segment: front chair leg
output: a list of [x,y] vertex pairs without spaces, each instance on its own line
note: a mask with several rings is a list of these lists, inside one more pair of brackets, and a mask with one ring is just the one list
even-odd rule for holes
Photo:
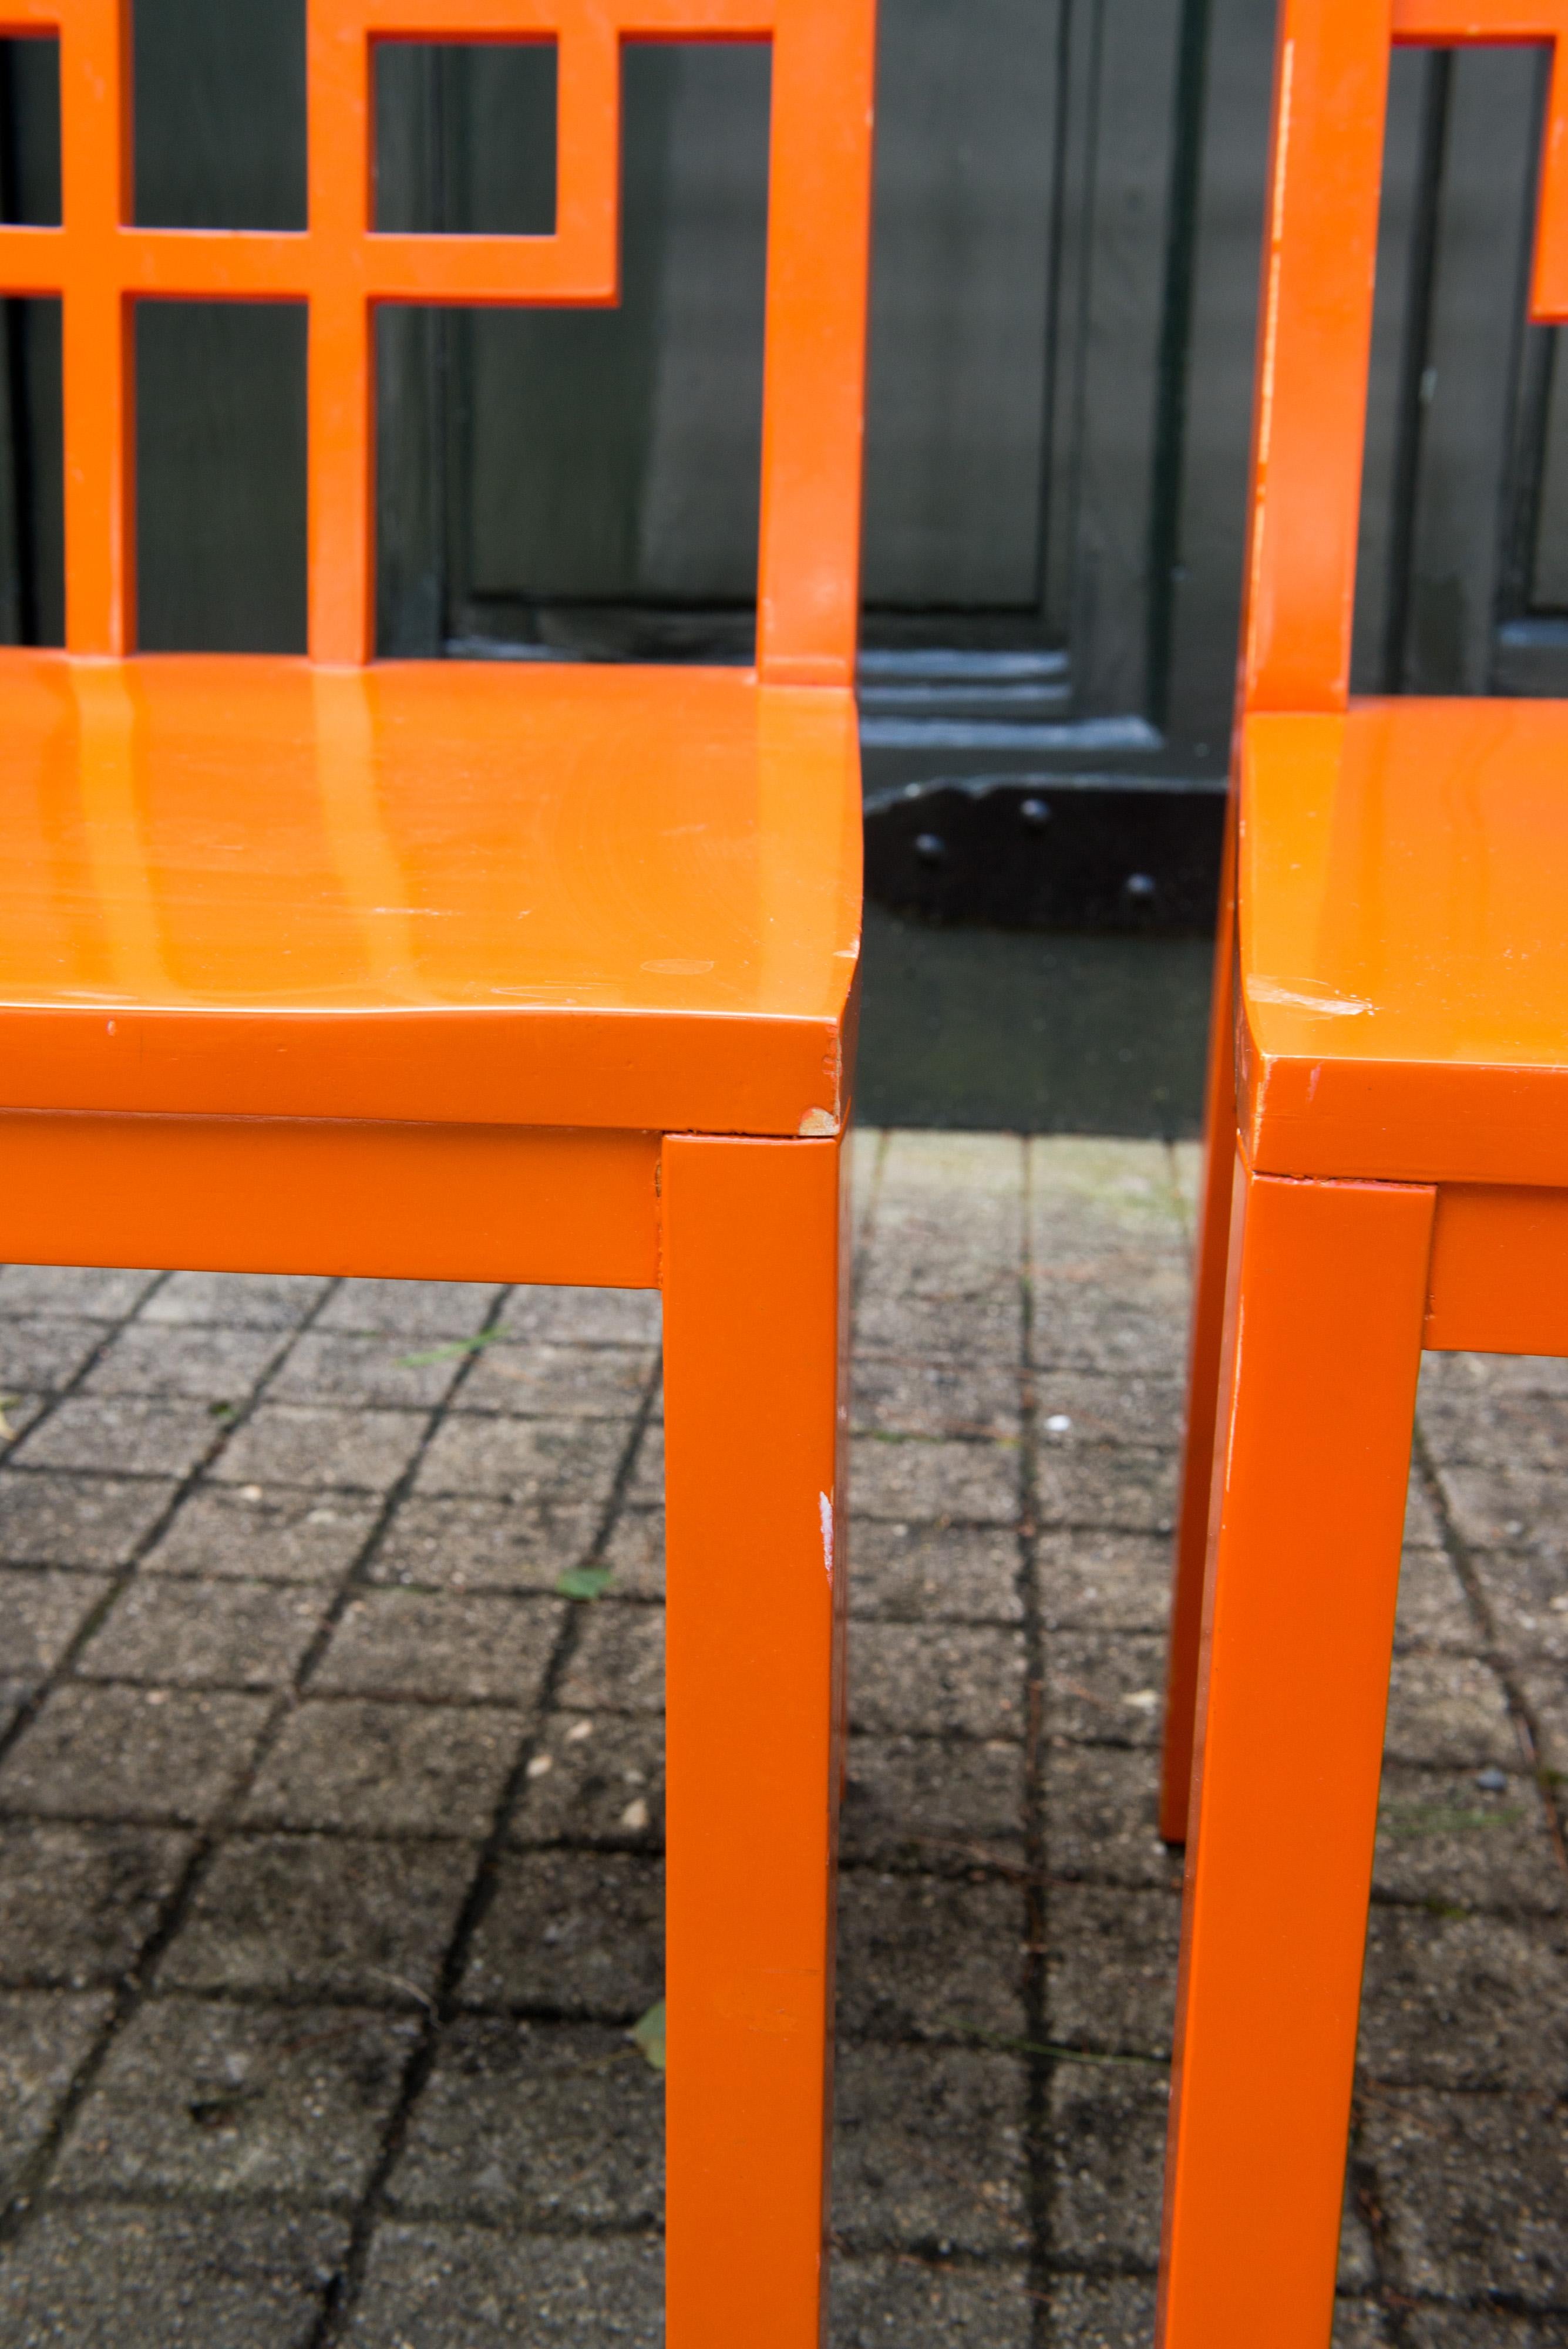
[[834,1822],[838,1782],[834,1692],[836,1533],[843,1246],[839,1142],[670,1138],[662,1154],[668,1557],[667,2340],[671,2349],[816,2349],[822,2335],[832,1987]]
[[1391,1653],[1434,1202],[1431,1189],[1256,1177],[1238,1164],[1220,1490],[1205,1605],[1167,2185],[1159,2344],[1170,2349],[1328,2349]]

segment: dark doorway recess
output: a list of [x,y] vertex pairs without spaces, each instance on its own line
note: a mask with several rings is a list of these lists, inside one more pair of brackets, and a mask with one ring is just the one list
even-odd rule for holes
[[871,905],[867,913],[857,1116],[863,1123],[1049,1133],[1070,1132],[1183,1139],[1200,1131],[1211,951],[1205,939],[940,928],[902,919]]

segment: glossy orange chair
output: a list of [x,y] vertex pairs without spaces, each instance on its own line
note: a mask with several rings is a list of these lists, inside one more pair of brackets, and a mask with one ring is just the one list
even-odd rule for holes
[[[151,230],[130,220],[125,0],[0,0],[0,33],[60,38],[64,225],[0,230],[0,291],[63,296],[67,650],[0,653],[0,1255],[24,1260],[663,1288],[668,1408],[668,2337],[674,2349],[808,2349],[819,2340],[831,1987],[842,1249],[840,1196],[859,935],[859,789],[853,698],[874,0],[308,0],[309,229],[292,234]],[[773,99],[758,645],[755,670],[372,664],[372,314],[379,302],[608,304],[617,298],[620,45],[628,36],[771,41]],[[163,296],[308,303],[309,658],[134,657],[131,356],[138,301]],[[560,165],[556,231],[532,238],[373,233],[370,75],[379,40],[525,39],[557,43]]]
[[1568,0],[1282,0],[1277,70],[1231,839],[1217,964],[1207,1171],[1166,1731],[1163,1832],[1189,1847],[1159,2325],[1163,2349],[1325,2349],[1329,2341],[1378,1786],[1417,1371],[1423,1347],[1568,1354],[1568,711],[1564,704],[1349,698],[1349,652],[1388,57],[1391,44],[1554,43],[1532,304],[1537,320],[1568,320]]

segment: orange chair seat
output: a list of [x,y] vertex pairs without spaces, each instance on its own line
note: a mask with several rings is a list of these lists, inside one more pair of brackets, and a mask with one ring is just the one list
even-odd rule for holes
[[845,690],[764,686],[744,671],[423,663],[333,670],[268,657],[84,660],[54,654],[1,654],[0,1107],[498,1123],[794,1134],[834,1131],[845,1116],[845,1031],[857,968],[860,874],[858,764],[852,698]]
[[1252,714],[1244,723],[1241,796],[1239,1106],[1250,1156],[1259,1173],[1424,1181],[1568,1185],[1568,704],[1496,700],[1353,701],[1346,714]]

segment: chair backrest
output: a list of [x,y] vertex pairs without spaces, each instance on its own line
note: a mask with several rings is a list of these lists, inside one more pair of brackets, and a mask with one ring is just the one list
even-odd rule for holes
[[1530,314],[1539,322],[1568,321],[1568,0],[1282,0],[1253,450],[1253,477],[1241,684],[1246,709],[1340,710],[1347,703],[1360,493],[1390,45],[1553,44]]
[[[618,297],[621,42],[628,38],[770,40],[773,52],[758,662],[775,681],[848,683],[855,652],[875,0],[307,0],[308,228],[299,233],[153,229],[133,224],[130,167],[130,0],[0,0],[0,36],[57,35],[61,49],[62,226],[0,228],[0,293],[62,295],[67,649],[112,657],[135,645],[133,321],[139,298],[307,302],[309,647],[318,662],[358,665],[373,654],[373,309],[377,303],[604,305]],[[373,229],[373,46],[380,40],[496,41],[553,38],[558,52],[558,198],[555,233],[543,236],[380,234]]]

